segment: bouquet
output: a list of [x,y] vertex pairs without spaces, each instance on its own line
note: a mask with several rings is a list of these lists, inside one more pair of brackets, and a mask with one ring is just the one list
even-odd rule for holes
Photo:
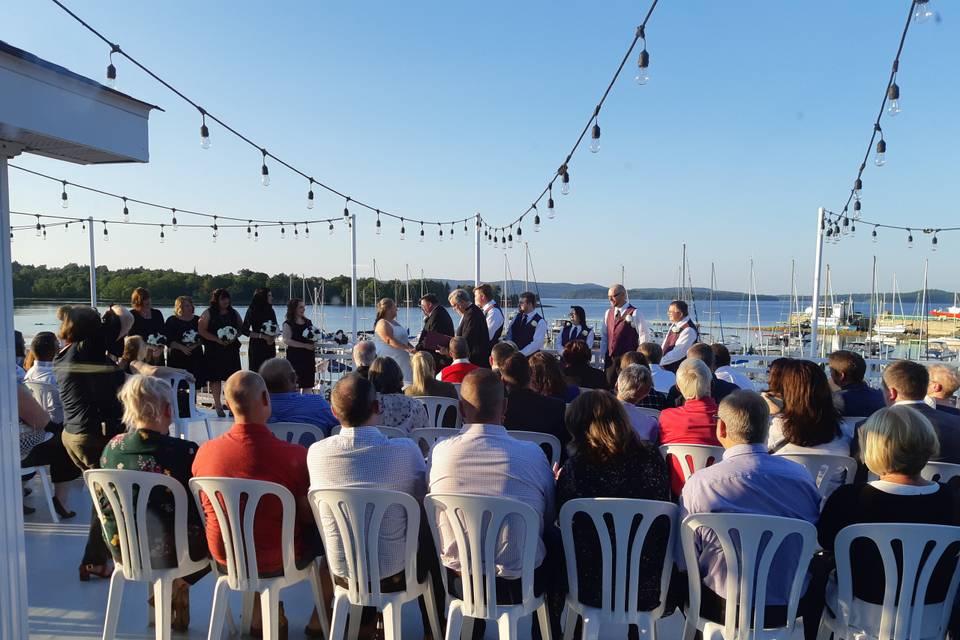
[[217,331],[217,335],[220,340],[228,342],[232,342],[236,340],[238,334],[236,329],[232,326],[226,326],[221,328]]
[[271,320],[267,320],[261,325],[260,333],[266,336],[271,337],[275,337],[278,332],[278,328],[277,323]]
[[156,347],[163,346],[167,344],[167,338],[161,334],[155,333],[148,336],[146,342],[148,346]]
[[309,325],[303,329],[301,336],[308,341],[314,341],[321,336],[320,332],[311,325]]
[[191,329],[185,332],[184,332],[181,339],[181,343],[188,346],[192,345],[196,343],[198,338],[198,331]]

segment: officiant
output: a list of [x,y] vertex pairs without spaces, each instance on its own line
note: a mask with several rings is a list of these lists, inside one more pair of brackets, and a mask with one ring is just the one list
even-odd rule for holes
[[449,342],[449,338],[454,336],[454,327],[452,319],[449,313],[440,303],[436,295],[432,293],[427,293],[420,298],[419,306],[425,317],[422,330],[417,342],[416,349],[429,352],[433,355],[437,371],[453,362],[446,356],[441,354],[439,350],[441,342]]

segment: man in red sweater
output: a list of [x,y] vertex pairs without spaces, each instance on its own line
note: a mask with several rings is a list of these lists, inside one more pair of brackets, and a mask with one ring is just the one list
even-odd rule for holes
[[437,376],[440,381],[455,383],[461,383],[466,375],[479,367],[469,361],[469,348],[466,339],[462,337],[455,337],[450,340],[449,347],[449,352],[453,360],[452,364],[443,368]]

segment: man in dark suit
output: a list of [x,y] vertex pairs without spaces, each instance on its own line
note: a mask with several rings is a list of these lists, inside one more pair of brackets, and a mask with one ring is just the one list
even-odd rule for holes
[[425,338],[429,333],[435,333],[453,337],[455,332],[453,322],[447,310],[440,304],[436,295],[432,293],[426,293],[419,301],[420,307],[425,317],[421,334],[415,349],[428,351],[433,355],[437,372],[450,363],[449,358],[432,349],[428,349],[424,346]]
[[[714,354],[711,346],[705,343],[697,343],[690,347],[687,353],[687,358],[701,360],[707,365],[712,374],[711,395],[718,405],[729,394],[740,389],[737,385],[716,377],[715,372],[716,367]],[[675,384],[667,394],[667,405],[672,408],[684,405],[684,397]]]
[[565,457],[566,447],[571,437],[565,426],[565,416],[566,404],[560,399],[542,395],[530,389],[530,370],[527,358],[518,352],[510,356],[499,370],[507,392],[507,408],[503,423],[506,428],[551,434],[557,437],[561,444],[561,464]]
[[845,350],[839,350],[830,354],[828,361],[831,381],[838,390],[834,394],[842,416],[849,417],[868,417],[873,413],[885,406],[884,394],[880,390],[871,388],[864,380],[866,372],[866,363],[862,356],[853,352]]
[[483,311],[473,303],[469,294],[464,289],[457,289],[450,293],[448,299],[451,305],[462,317],[454,335],[466,338],[469,349],[471,363],[481,367],[489,368],[491,347],[488,329]]
[[919,363],[907,360],[899,360],[885,368],[883,375],[883,390],[888,405],[908,405],[926,417],[932,424],[938,435],[940,443],[940,454],[930,460],[956,464],[960,464],[960,417],[931,407],[924,402],[929,382],[929,375],[926,367]]

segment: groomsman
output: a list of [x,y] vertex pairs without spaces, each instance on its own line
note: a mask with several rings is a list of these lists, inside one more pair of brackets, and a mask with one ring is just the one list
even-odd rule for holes
[[635,307],[628,302],[626,289],[620,284],[613,284],[608,291],[608,297],[611,307],[605,312],[603,325],[601,327],[601,341],[600,348],[604,356],[604,365],[609,379],[621,356],[628,351],[635,351],[640,343],[649,341],[652,334],[644,317]]
[[469,350],[469,361],[478,366],[489,368],[490,364],[491,343],[484,315],[480,308],[471,302],[469,294],[464,289],[457,289],[449,294],[448,301],[461,317],[460,322],[456,330],[455,335],[466,339]]
[[687,357],[687,353],[690,347],[698,341],[699,336],[697,328],[688,316],[688,306],[685,301],[675,300],[668,306],[668,318],[672,323],[666,334],[662,344],[663,355],[660,363],[663,368],[675,373],[683,360]]
[[474,299],[475,303],[482,311],[485,317],[486,324],[488,328],[489,340],[492,345],[498,342],[504,329],[505,321],[505,317],[503,311],[497,304],[492,286],[486,283],[480,285],[474,289]]
[[519,295],[519,310],[507,330],[506,339],[515,343],[520,353],[527,357],[543,348],[547,331],[547,326],[542,316],[536,312],[536,300],[534,294],[530,292],[525,292]]

